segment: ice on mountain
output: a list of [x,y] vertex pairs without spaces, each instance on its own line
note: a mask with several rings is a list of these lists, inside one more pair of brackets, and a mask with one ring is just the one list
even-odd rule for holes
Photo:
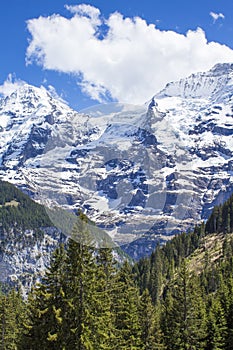
[[148,103],[142,106],[115,104],[97,106],[78,113],[74,111],[61,101],[56,100],[43,88],[36,88],[26,84],[6,98],[0,101],[0,116],[1,136],[0,141],[1,177],[18,185],[26,187],[31,191],[39,194],[38,200],[63,206],[71,210],[83,208],[97,224],[112,231],[123,242],[125,238],[130,241],[145,234],[162,235],[169,235],[187,228],[195,222],[207,217],[212,205],[221,194],[224,200],[233,189],[233,131],[233,64],[214,66],[210,71],[196,74],[176,82],[170,83]]

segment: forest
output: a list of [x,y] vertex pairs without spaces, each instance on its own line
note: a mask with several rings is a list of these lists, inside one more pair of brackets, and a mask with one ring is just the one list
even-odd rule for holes
[[[0,294],[0,349],[18,349],[33,350],[37,349],[86,350],[184,350],[198,349],[205,350],[232,349],[233,337],[233,195],[222,205],[214,208],[208,221],[194,228],[192,232],[179,234],[162,246],[158,246],[150,256],[133,263],[124,260],[120,267],[111,248],[94,249],[85,224],[86,217],[83,215],[82,243],[70,239],[66,245],[61,245],[55,250],[48,268],[42,280],[35,285],[26,298],[22,298],[21,291],[16,288]],[[80,226],[73,228],[80,231]]]

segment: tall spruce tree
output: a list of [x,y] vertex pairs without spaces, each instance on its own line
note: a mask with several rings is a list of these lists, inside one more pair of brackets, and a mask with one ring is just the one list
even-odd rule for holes
[[112,250],[108,248],[99,248],[97,256],[97,264],[95,278],[95,287],[93,291],[92,298],[93,308],[93,320],[92,329],[94,349],[107,350],[112,349],[114,342],[114,320],[112,310],[113,307],[112,302],[112,296],[114,288],[114,276],[116,272],[113,259]]
[[3,350],[7,349],[11,350],[15,350],[20,347],[21,339],[23,328],[23,322],[25,321],[26,313],[26,307],[23,301],[20,293],[13,290],[6,295],[1,294],[0,299],[0,349]]
[[153,304],[148,290],[146,289],[141,296],[140,301],[140,309],[139,316],[140,314],[141,333],[141,337],[143,346],[142,349],[145,350],[161,350],[165,349],[163,341],[163,336],[160,325],[160,308],[158,302],[155,309]]
[[224,311],[219,300],[215,295],[211,296],[210,295],[209,301],[207,304],[207,330],[206,345],[205,349],[208,350],[219,350],[224,349],[226,348],[227,326],[227,322],[225,316]]
[[205,313],[205,306],[202,298],[202,294],[196,278],[192,278],[185,262],[184,262],[181,267],[176,280],[171,287],[171,292],[168,292],[165,302],[164,329],[167,348],[176,350],[205,349],[206,320]]
[[50,266],[45,275],[41,283],[35,287],[28,300],[29,320],[25,325],[25,329],[26,333],[23,340],[21,347],[26,350],[39,348],[42,349],[65,349],[66,341],[65,337],[66,331],[66,304],[64,298],[64,277],[63,272],[65,260],[64,246],[61,246],[56,249],[51,259]]
[[156,248],[154,253],[152,253],[151,258],[151,267],[149,284],[149,288],[152,299],[152,300],[155,304],[158,300],[161,293],[162,285],[162,266],[161,249],[159,245]]
[[115,337],[113,346],[111,350],[137,350],[142,349],[141,335],[141,330],[139,318],[139,295],[138,290],[134,283],[133,279],[131,275],[131,268],[126,261],[121,268],[116,274],[115,277],[113,295],[113,302],[114,324]]
[[67,318],[69,321],[69,329],[67,329],[67,349],[75,349],[79,350],[92,349],[93,347],[92,333],[93,315],[92,309],[93,305],[92,299],[93,295],[93,288],[95,288],[95,279],[96,267],[94,255],[94,249],[92,240],[88,230],[87,218],[80,214],[79,219],[73,229],[72,236],[75,240],[71,239],[69,241],[67,249],[67,257],[64,272],[66,279],[64,290],[67,308]]

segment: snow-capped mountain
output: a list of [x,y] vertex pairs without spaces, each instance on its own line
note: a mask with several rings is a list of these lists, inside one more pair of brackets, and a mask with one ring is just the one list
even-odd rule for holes
[[135,106],[116,104],[102,105],[91,108],[82,113],[76,112],[60,101],[56,100],[44,89],[25,85],[6,98],[0,100],[0,175],[2,179],[7,180],[28,191],[32,197],[50,206],[54,205],[73,210],[81,208],[118,243],[126,244],[125,249],[133,256],[138,256],[147,252],[160,240],[166,239],[176,232],[189,228],[195,223],[208,216],[213,206],[225,200],[233,191],[233,64],[219,64],[212,69],[169,84],[148,103],[143,106]]

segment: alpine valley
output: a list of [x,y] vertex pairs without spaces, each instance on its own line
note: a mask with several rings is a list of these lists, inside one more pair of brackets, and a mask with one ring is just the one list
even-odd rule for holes
[[164,242],[177,233],[189,230],[197,223],[208,218],[214,206],[219,204],[229,198],[233,190],[233,64],[218,64],[209,71],[193,75],[179,81],[170,83],[143,106],[136,106],[117,103],[96,106],[81,112],[77,112],[68,107],[63,101],[56,99],[45,89],[24,85],[10,95],[0,100],[0,178],[15,185],[29,195],[33,199],[49,207],[60,207],[68,211],[76,211],[80,209],[132,257],[137,259],[151,252],[159,241]]

